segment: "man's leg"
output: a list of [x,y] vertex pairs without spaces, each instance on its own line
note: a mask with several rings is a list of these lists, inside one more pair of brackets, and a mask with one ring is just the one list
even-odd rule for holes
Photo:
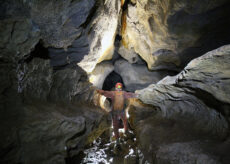
[[117,141],[119,138],[119,134],[118,129],[119,121],[118,123],[119,119],[118,121],[118,115],[114,112],[113,111],[112,116],[113,130],[114,130],[115,138]]
[[122,111],[121,115],[120,113],[120,118],[121,118],[123,122],[124,128],[125,133],[128,132],[128,123],[125,111],[126,110]]

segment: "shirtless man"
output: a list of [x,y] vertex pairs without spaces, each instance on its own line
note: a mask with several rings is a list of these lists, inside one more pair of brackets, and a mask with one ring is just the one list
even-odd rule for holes
[[97,90],[97,92],[112,100],[112,118],[113,128],[115,136],[115,138],[118,145],[119,143],[119,131],[118,133],[119,125],[119,118],[122,120],[124,127],[125,134],[127,134],[128,130],[128,124],[126,115],[124,107],[125,105],[125,99],[132,98],[137,98],[137,94],[129,92],[123,91],[122,90],[122,85],[121,83],[117,83],[115,86],[115,91],[111,91]]

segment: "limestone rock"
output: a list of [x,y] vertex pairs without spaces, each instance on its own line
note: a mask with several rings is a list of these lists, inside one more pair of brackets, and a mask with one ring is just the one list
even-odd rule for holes
[[36,58],[32,60],[30,64],[22,63],[21,62],[18,66],[17,72],[18,82],[18,91],[19,93],[23,93],[25,98],[35,98],[43,100],[47,100],[52,84],[52,76],[53,70],[50,65],[48,60],[44,60],[37,58]]
[[144,88],[153,83],[156,83],[165,76],[168,75],[168,72],[160,71],[162,72],[152,72],[147,69],[145,65],[131,64],[126,61],[127,60],[122,60],[122,59],[115,62],[115,72],[116,72],[121,75],[122,78],[125,86],[126,87],[125,89],[129,91],[135,91],[135,90]]
[[56,67],[60,66],[64,66],[73,63],[77,63],[81,61],[84,57],[86,55],[89,53],[89,41],[87,37],[87,35],[82,34],[80,37],[75,39],[72,43],[72,45],[65,49],[49,48],[48,47],[49,53],[49,55],[51,59],[50,62],[52,66]]
[[[172,144],[178,142],[193,141],[198,140],[204,145],[212,147],[211,145],[216,142],[221,143],[222,139],[226,139],[229,126],[229,114],[230,104],[227,97],[229,90],[230,83],[229,78],[230,77],[229,70],[230,52],[229,54],[230,45],[226,45],[210,52],[190,62],[184,70],[176,76],[172,78],[172,82],[164,82],[164,80],[157,84],[153,84],[146,88],[137,92],[141,101],[152,106],[152,109],[140,110],[139,106],[131,112],[131,118],[133,115],[133,123],[135,127],[139,142],[146,157],[149,161],[153,160],[151,153],[158,153],[159,163],[164,163],[164,159],[174,160],[172,158],[174,152],[169,150],[169,147],[163,145]],[[208,155],[210,153],[219,156],[223,156],[227,155],[223,153],[219,154],[216,150],[218,144],[214,144],[213,150],[207,149],[207,150],[201,145],[201,149],[204,154],[198,154],[190,153],[199,161],[210,161],[210,163],[217,163],[220,161],[214,159]],[[181,156],[175,157],[176,163],[183,163],[183,160],[188,160],[193,157],[182,158],[185,156],[179,148],[174,151],[181,153]],[[164,152],[160,153],[162,147],[165,147]],[[195,152],[197,150],[191,150]]]
[[49,1],[41,0],[43,1],[25,2],[30,8],[30,13],[32,21],[38,26],[41,31],[41,36],[46,46],[50,46],[58,48],[66,48],[71,45],[73,41],[81,35],[83,31],[83,27],[82,26],[85,22],[89,15],[91,10],[95,4],[95,0],[83,0],[73,1],[69,0],[65,1]]
[[[68,149],[74,148],[80,141],[79,137],[74,143],[75,136],[80,135],[85,133],[87,127],[86,126],[85,117],[66,117],[56,112],[51,114],[43,115],[43,118],[36,118],[38,113],[33,113],[34,116],[30,116],[30,120],[26,120],[27,121],[24,125],[19,132],[19,137],[21,141],[22,146],[21,151],[22,162],[27,161],[31,163],[65,163],[64,156],[67,156]],[[29,119],[29,117],[25,118]]]
[[[22,64],[18,70],[18,79],[19,77],[18,86],[18,91],[22,93],[27,100],[34,99],[56,101],[69,102],[76,98],[75,97],[85,93],[90,90],[91,85],[88,81],[87,75],[81,68],[76,66],[68,68],[61,70],[53,71],[49,63],[49,60],[45,60],[34,58],[31,63],[27,64]],[[87,100],[82,100],[85,101]]]
[[102,89],[102,87],[106,77],[114,70],[114,67],[112,63],[108,62],[103,62],[99,64],[95,67],[95,68],[91,74],[90,72],[89,80],[93,85],[100,89]]
[[[107,119],[103,117],[103,113],[95,106],[90,106],[94,91],[90,84],[84,71],[78,67],[70,67],[63,70],[54,70],[50,67],[49,60],[34,58],[29,63],[21,62],[17,69],[12,61],[2,60],[1,67],[4,72],[1,82],[1,101],[0,112],[1,122],[0,126],[1,134],[0,140],[2,146],[0,152],[1,158],[1,163],[50,163],[65,163],[65,158],[71,157],[77,154],[86,144],[89,135],[93,130],[95,135],[90,136],[92,141],[105,130],[110,125]],[[93,125],[98,125],[102,124],[103,128]]]
[[196,90],[200,90],[204,92],[206,92],[213,96],[218,100],[224,103],[226,103],[230,104],[230,94],[229,96],[230,89],[229,84],[230,86],[230,67],[229,63],[230,59],[230,45],[227,45],[222,47],[215,50],[211,51],[200,57],[193,60],[185,67],[183,72],[178,76],[178,84],[183,87],[192,88]]
[[88,101],[88,97],[82,96],[86,93],[91,91],[90,90],[91,85],[88,80],[88,78],[85,72],[79,67],[72,67],[62,70],[60,70],[54,73],[52,77],[53,79],[52,87],[50,91],[50,95],[49,96],[50,100],[68,102],[76,102],[77,98],[78,100],[77,102],[85,101],[86,102]]
[[131,49],[131,50],[126,49],[123,45],[120,45],[119,49],[118,47],[118,53],[125,59],[130,63],[141,63],[141,59],[137,53],[135,53],[135,51]]
[[120,1],[108,0],[104,2],[103,0],[98,1],[92,0],[80,0],[74,1],[70,0],[64,1],[61,0],[48,2],[43,0],[39,1],[20,1],[14,0],[8,1],[4,0],[0,7],[2,12],[1,17],[1,24],[0,33],[2,40],[0,40],[3,51],[1,55],[13,54],[13,56],[8,56],[16,61],[29,53],[40,40],[43,43],[44,47],[49,47],[52,66],[61,66],[73,63],[77,63],[87,72],[91,72],[98,63],[112,58],[114,48],[113,43],[115,38],[119,16],[120,10]]
[[120,1],[108,0],[106,0],[104,4],[101,0],[100,2],[102,3],[98,9],[95,15],[96,16],[89,26],[90,30],[89,32],[90,38],[90,49],[89,54],[84,57],[83,59],[78,65],[87,72],[92,72],[97,63],[99,63],[105,60],[107,60],[112,59],[114,48],[114,41],[115,39],[119,16],[120,10]]
[[156,155],[156,163],[159,164],[169,163],[170,164],[184,164],[201,163],[220,164],[215,157],[213,157],[208,154],[203,153],[198,142],[193,142],[189,143],[176,143],[168,145],[164,145],[160,147]]
[[175,84],[176,82],[177,76],[166,76],[166,77],[159,81],[157,84]]
[[148,68],[152,70],[167,69],[177,69],[181,66],[183,66],[192,59],[220,46],[229,43],[230,37],[225,35],[229,32],[229,19],[227,18],[229,14],[229,4],[227,0],[215,1],[186,1],[176,0],[170,1],[148,0],[143,1],[136,1],[129,5],[125,16],[127,20],[123,22],[122,38],[122,42],[125,47],[129,49],[132,48],[148,63]]
[[11,18],[13,19],[8,19],[0,21],[0,37],[2,38],[0,41],[1,47],[0,45],[1,50],[0,57],[9,58],[11,61],[16,62],[25,55],[27,55],[35,46],[38,42],[40,37],[40,33],[39,29],[36,28],[31,20],[27,19],[28,18],[21,19]]

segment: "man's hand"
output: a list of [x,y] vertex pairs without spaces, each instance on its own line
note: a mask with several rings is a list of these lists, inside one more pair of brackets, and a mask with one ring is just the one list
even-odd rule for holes
[[140,94],[136,92],[138,91],[135,91],[135,92],[135,98],[141,99],[140,98]]
[[99,90],[96,90],[98,94],[99,92],[99,94],[103,91]]

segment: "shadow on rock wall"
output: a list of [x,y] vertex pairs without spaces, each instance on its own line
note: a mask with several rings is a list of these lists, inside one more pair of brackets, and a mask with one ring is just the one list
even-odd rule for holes
[[[105,130],[109,128],[110,124],[108,119],[100,109],[93,104],[94,89],[88,81],[87,75],[80,67],[72,66],[65,69],[54,71],[50,65],[50,61],[38,58],[33,58],[30,62],[20,63],[20,68],[16,69],[12,63],[6,63],[6,61],[1,61],[1,70],[4,76],[1,77],[1,126],[1,144],[2,146],[0,151],[1,163],[65,163],[65,158],[74,156],[83,149],[85,145],[98,136]],[[20,79],[16,78],[20,74]],[[90,135],[93,130],[94,135]],[[91,138],[88,138],[89,134]]]

